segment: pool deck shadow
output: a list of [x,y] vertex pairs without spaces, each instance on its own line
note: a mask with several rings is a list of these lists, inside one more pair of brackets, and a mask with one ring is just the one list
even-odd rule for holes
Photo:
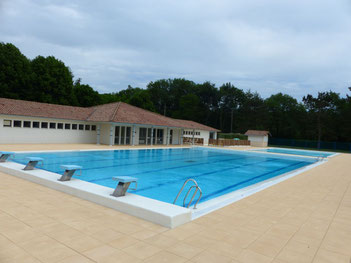
[[[351,254],[351,175],[349,169],[351,154],[339,154],[321,165],[216,211],[174,229],[169,229],[149,222],[81,199],[4,173],[0,173],[0,262],[182,262],[272,262],[276,263],[315,262],[350,262]],[[115,149],[120,147],[101,146],[82,144],[68,145],[45,144],[41,145],[0,145],[1,150],[21,151],[38,150]]]

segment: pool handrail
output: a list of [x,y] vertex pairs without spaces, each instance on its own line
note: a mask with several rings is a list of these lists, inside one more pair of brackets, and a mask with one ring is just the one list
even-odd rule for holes
[[190,206],[198,190],[200,193],[200,195],[196,202],[194,206],[194,209],[196,209],[196,207],[202,196],[202,191],[200,187],[198,185],[195,179],[191,178],[189,178],[184,182],[182,187],[178,193],[173,203],[174,204],[175,204],[181,193],[188,182],[192,182],[196,185],[191,186],[188,191],[183,200],[183,207],[185,207],[185,203],[186,199],[188,196],[191,189],[195,187],[196,189],[189,203],[188,204],[187,209]]

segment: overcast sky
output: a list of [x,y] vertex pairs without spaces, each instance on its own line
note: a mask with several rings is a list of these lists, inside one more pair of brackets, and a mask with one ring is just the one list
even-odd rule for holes
[[307,93],[315,94],[319,91],[333,90],[344,96],[351,85],[351,0],[207,0],[140,0],[135,1],[103,0],[0,0],[0,41],[13,43],[28,57],[32,59],[38,55],[48,56],[52,55],[61,60],[70,67],[75,77],[101,92],[115,92],[130,86],[145,88],[150,81],[166,78],[184,78],[199,82],[210,81],[219,86],[223,83],[231,82],[240,89],[257,91],[264,97],[280,92],[289,94],[299,99]]

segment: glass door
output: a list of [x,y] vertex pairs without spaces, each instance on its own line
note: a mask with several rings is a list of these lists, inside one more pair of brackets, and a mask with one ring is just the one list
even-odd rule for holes
[[119,145],[120,144],[119,140],[120,136],[120,126],[116,126],[115,129],[115,145]]
[[157,144],[163,144],[163,138],[164,130],[162,129],[157,129]]
[[151,130],[153,129],[149,128],[147,130],[147,145],[151,145]]
[[144,145],[146,144],[146,137],[147,129],[145,128],[139,128],[139,144]]
[[125,145],[125,134],[126,128],[127,127],[123,126],[121,128],[121,135],[120,133],[121,143],[119,144],[124,145]]
[[126,127],[126,137],[125,142],[126,140],[126,145],[130,145],[131,143],[131,127]]
[[173,131],[171,128],[170,132],[170,136],[169,134],[170,137],[169,140],[169,144],[172,144]]

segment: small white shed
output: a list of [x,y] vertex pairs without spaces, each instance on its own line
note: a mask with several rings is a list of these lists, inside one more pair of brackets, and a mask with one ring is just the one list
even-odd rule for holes
[[249,130],[244,134],[248,136],[248,140],[250,141],[250,145],[252,146],[259,147],[267,147],[268,145],[268,137],[270,134],[270,132],[269,131],[259,130]]

